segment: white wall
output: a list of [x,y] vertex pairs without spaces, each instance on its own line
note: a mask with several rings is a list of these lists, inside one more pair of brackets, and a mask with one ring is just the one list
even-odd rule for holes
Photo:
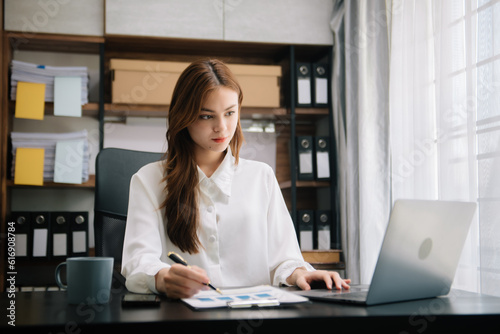
[[224,23],[224,39],[232,41],[251,41],[279,43],[333,45],[333,34],[329,25],[333,11],[333,0],[232,0],[225,2]]
[[106,34],[145,36],[170,37],[195,38],[204,39],[214,39],[218,40],[222,39],[223,24],[222,17],[222,7],[218,8],[213,5],[214,1],[186,0],[143,0],[139,1],[131,0],[107,0],[105,16],[106,24]]
[[5,6],[5,12],[4,24],[5,30],[36,33],[55,33],[81,35],[103,36],[104,32],[104,0],[4,0]]
[[107,34],[221,40],[283,43],[333,45],[333,35],[329,25],[333,9],[333,0],[140,0],[5,0],[5,14],[4,25],[6,30],[34,33],[53,33],[96,36],[103,36]]
[[144,0],[140,1],[132,0],[107,0],[105,17],[107,34],[167,37],[176,37],[238,41],[333,45],[333,36],[329,23],[331,19],[333,8],[333,1],[329,0]]

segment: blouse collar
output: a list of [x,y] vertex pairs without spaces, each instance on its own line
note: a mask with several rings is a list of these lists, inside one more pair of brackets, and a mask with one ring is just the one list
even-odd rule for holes
[[231,149],[228,146],[226,154],[223,160],[219,166],[209,179],[198,165],[197,167],[199,179],[199,183],[200,187],[213,183],[223,194],[227,196],[231,196],[231,186],[236,167],[235,162],[235,158],[233,157]]

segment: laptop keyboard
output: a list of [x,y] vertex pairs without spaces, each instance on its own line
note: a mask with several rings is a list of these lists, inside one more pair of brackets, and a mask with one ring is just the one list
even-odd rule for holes
[[349,292],[337,294],[326,294],[322,297],[326,298],[339,299],[346,299],[351,300],[362,301],[366,300],[367,296],[367,291],[359,291],[357,292]]

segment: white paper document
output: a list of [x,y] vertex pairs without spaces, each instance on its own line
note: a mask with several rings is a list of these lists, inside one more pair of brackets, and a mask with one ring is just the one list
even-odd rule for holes
[[59,183],[64,183],[81,184],[82,182],[83,171],[84,151],[85,142],[81,139],[76,141],[58,141],[56,144],[55,158],[54,173],[54,182]]
[[54,77],[54,115],[59,116],[82,117],[81,92],[81,77]]
[[202,291],[190,298],[181,299],[181,300],[196,309],[218,308],[223,307],[229,307],[228,303],[235,302],[246,301],[248,305],[255,304],[251,302],[260,301],[266,302],[268,301],[275,300],[279,302],[279,304],[296,303],[306,302],[308,299],[302,296],[294,294],[286,290],[266,285],[252,287],[231,289],[221,289],[222,295],[213,290]]

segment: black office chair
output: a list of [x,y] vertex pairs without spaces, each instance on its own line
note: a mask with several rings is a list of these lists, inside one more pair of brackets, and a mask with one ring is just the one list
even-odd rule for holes
[[114,279],[113,286],[116,286],[118,280],[118,285],[124,285],[125,280],[120,273],[124,237],[129,196],[129,187],[131,178],[140,168],[149,163],[161,160],[163,154],[128,150],[115,148],[104,148],[98,154],[96,160],[96,182],[95,186],[94,223],[95,251],[96,256],[109,257],[113,257],[115,270],[113,275]]

